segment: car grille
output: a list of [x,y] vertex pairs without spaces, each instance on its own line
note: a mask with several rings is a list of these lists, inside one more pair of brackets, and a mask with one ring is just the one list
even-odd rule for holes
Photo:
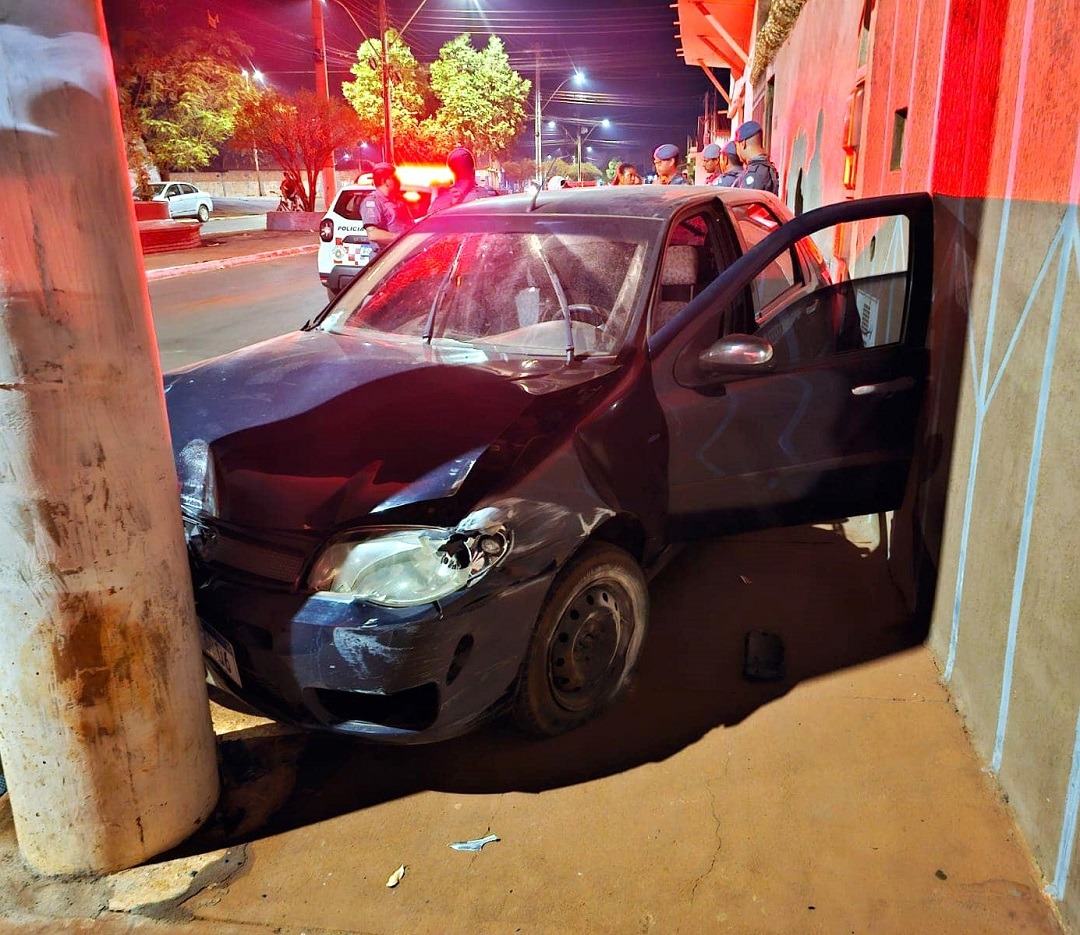
[[291,585],[297,584],[308,556],[303,553],[239,537],[219,529],[200,528],[190,536],[189,541],[193,551],[203,562],[236,570],[248,574]]

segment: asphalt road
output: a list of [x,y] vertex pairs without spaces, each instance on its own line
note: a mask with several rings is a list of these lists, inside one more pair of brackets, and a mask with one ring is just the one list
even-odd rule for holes
[[151,302],[163,370],[170,370],[299,328],[325,305],[325,291],[318,281],[315,254],[302,254],[223,269],[191,273],[150,283]]

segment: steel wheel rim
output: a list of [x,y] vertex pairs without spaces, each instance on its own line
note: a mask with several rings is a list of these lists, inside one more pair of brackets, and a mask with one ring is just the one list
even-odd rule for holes
[[548,651],[548,680],[552,695],[561,707],[572,712],[585,710],[604,700],[612,686],[610,675],[621,667],[632,628],[632,601],[625,587],[609,579],[593,583],[575,594],[564,610],[553,632]]

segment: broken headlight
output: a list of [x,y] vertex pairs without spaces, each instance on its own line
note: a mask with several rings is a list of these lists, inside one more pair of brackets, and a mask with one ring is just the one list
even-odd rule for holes
[[477,580],[504,557],[509,549],[509,536],[502,530],[466,533],[440,528],[415,528],[384,531],[361,540],[340,541],[327,546],[318,557],[308,578],[312,590],[347,594],[381,605],[402,607],[428,603],[444,598]]

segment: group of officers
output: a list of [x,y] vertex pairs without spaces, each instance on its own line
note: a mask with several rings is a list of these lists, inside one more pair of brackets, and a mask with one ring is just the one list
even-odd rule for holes
[[[760,123],[751,120],[743,123],[736,129],[733,140],[722,147],[712,142],[704,147],[701,156],[706,175],[704,185],[764,190],[779,194],[779,175],[763,146],[763,132]],[[691,184],[679,166],[680,150],[673,144],[663,144],[654,150],[653,161],[657,176],[657,183],[680,185]]]
[[[779,189],[778,173],[763,147],[762,126],[756,121],[746,121],[736,129],[733,140],[721,148],[717,143],[708,144],[702,151],[703,166],[707,174],[704,185],[765,190],[778,195]],[[372,178],[375,189],[362,203],[360,213],[370,239],[380,245],[385,245],[410,229],[415,222],[401,194],[401,185],[394,166],[388,163],[374,165]],[[495,191],[476,182],[474,158],[468,149],[460,147],[448,154],[447,165],[456,180],[451,187],[434,199],[428,210],[429,215],[459,204],[494,195]],[[656,173],[656,185],[691,185],[680,165],[679,147],[669,143],[657,146],[653,153],[653,162]],[[613,185],[630,185],[643,184],[636,167],[628,162],[618,166]]]

